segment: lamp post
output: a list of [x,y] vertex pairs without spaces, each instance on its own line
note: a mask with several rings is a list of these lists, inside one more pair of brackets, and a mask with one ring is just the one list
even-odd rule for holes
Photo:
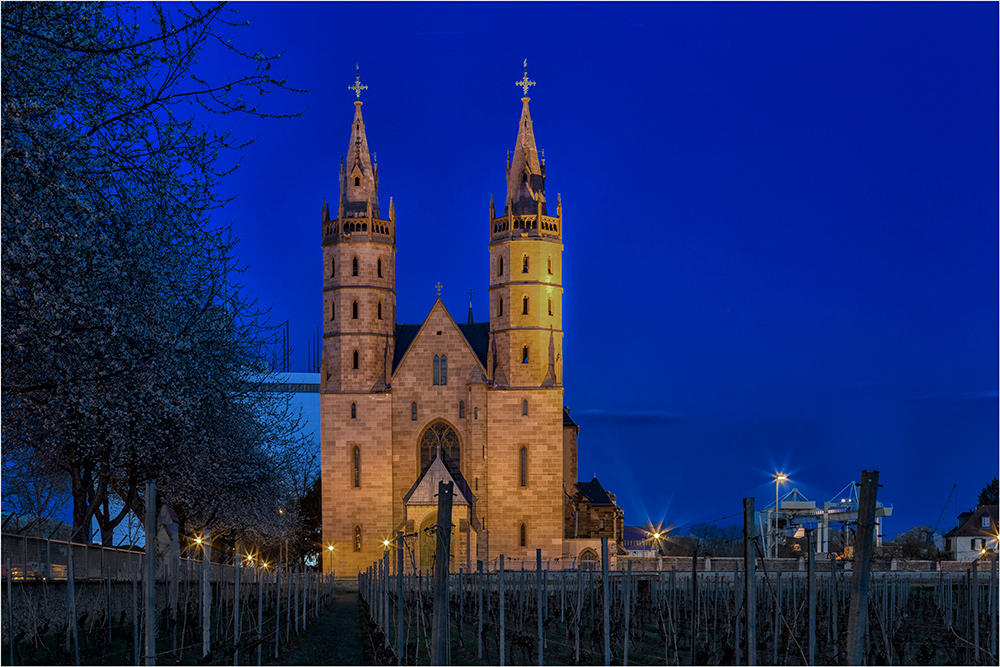
[[789,478],[783,473],[776,473],[773,477],[775,481],[775,501],[773,513],[774,513],[772,540],[772,557],[777,558],[778,551],[777,546],[778,527],[779,487],[780,482],[787,480]]
[[331,544],[327,546],[327,552],[328,550],[330,564],[327,572],[332,574],[333,568],[333,558],[334,546],[335,545]]

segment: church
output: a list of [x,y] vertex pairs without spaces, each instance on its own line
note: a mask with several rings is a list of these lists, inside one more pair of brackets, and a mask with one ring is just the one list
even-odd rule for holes
[[506,166],[506,194],[501,210],[491,200],[488,225],[489,321],[456,321],[437,296],[422,324],[396,322],[395,259],[397,222],[391,197],[386,215],[380,209],[378,164],[370,153],[362,109],[360,76],[350,88],[356,95],[348,149],[340,163],[340,191],[334,216],[325,200],[322,207],[323,305],[324,334],[320,382],[323,540],[325,570],[357,571],[380,559],[398,530],[406,534],[407,564],[428,567],[433,564],[438,482],[454,482],[452,562],[457,567],[490,566],[502,553],[507,559],[534,562],[537,548],[550,561],[595,560],[600,552],[600,538],[608,536],[612,554],[622,550],[623,512],[597,479],[577,483],[577,426],[563,402],[562,256],[563,220],[560,196],[552,212],[545,194],[546,167],[536,148],[527,92],[532,84],[526,73],[518,84],[524,93],[513,154]]

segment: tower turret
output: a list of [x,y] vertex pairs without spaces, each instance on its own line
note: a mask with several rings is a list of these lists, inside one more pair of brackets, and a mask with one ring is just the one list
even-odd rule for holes
[[524,387],[562,386],[561,276],[562,224],[561,201],[556,216],[548,216],[545,197],[545,165],[536,147],[527,91],[535,82],[528,80],[526,69],[522,80],[515,83],[525,92],[514,152],[507,164],[507,192],[503,214],[497,217],[491,198],[490,213],[490,279],[491,379],[495,386]]
[[389,220],[380,219],[377,163],[369,150],[360,97],[361,91],[367,88],[357,75],[355,85],[350,87],[357,95],[348,152],[341,155],[340,184],[337,217],[331,220],[328,206],[324,205],[322,213],[324,277],[324,361],[321,381],[324,391],[368,392],[385,390],[389,380],[394,343],[395,307],[395,214],[391,203]]

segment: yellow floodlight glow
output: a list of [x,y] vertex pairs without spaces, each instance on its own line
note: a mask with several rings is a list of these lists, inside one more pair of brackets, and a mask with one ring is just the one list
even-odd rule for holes
[[195,540],[198,545],[202,544],[202,538],[200,537],[196,537]]
[[661,534],[658,532],[657,532],[653,534],[653,538],[656,540],[658,540],[661,538]]
[[386,540],[383,540],[383,546],[388,547],[390,543],[388,539],[384,539]]
[[331,552],[334,551],[334,546],[332,545],[328,545],[327,549]]

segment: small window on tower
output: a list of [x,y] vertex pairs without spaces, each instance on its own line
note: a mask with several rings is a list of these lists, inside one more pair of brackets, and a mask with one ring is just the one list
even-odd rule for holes
[[358,350],[354,350],[353,353],[353,369],[359,369],[359,354]]
[[478,420],[478,407],[475,407],[474,410],[474,419],[477,420]]
[[520,546],[525,548],[526,544],[526,526],[523,522],[520,526],[519,535]]
[[549,299],[548,300],[548,315],[551,316],[553,315],[553,311],[552,302],[551,298]]
[[498,258],[498,275],[503,275],[503,270],[504,264],[503,257],[501,256],[499,257]]
[[529,314],[529,298],[526,296],[524,296],[522,302],[522,314],[525,315]]
[[519,479],[520,477],[520,486],[525,487],[527,479],[527,450],[525,446],[521,446],[519,454],[520,462]]
[[336,261],[335,259],[331,259],[331,276],[335,276],[336,274]]
[[460,401],[459,406],[459,418],[465,419],[465,406],[464,401]]
[[524,255],[523,257],[522,264],[522,273],[528,273],[529,267],[529,260],[528,255]]
[[335,302],[331,302],[331,311],[330,318],[331,320],[335,320],[336,309],[336,305]]
[[356,300],[352,302],[352,319],[358,319],[358,304]]
[[547,271],[549,275],[552,275],[553,271],[552,270],[552,258],[548,256],[547,267]]
[[382,274],[382,262],[381,258],[378,258],[377,263],[377,276],[379,277],[383,277]]
[[359,276],[358,258],[355,256],[352,261],[352,275],[354,276]]
[[527,417],[528,413],[528,403],[526,399],[522,401],[522,415]]
[[356,404],[352,402],[350,412],[351,419],[356,419],[357,409]]
[[501,316],[503,315],[503,300],[501,297],[498,302],[498,315]]
[[411,420],[416,422],[417,418],[417,404],[418,403],[414,402],[411,405]]
[[527,364],[529,360],[529,353],[528,348],[527,346],[523,346],[522,351],[522,363]]
[[[377,319],[381,320],[383,319],[382,312],[382,303],[378,301],[377,308]],[[551,310],[551,303],[550,305],[550,312]],[[550,314],[551,316],[551,311]]]
[[356,186],[360,186],[360,177],[355,177],[354,181],[354,185]]
[[359,526],[355,526],[354,531],[354,551],[359,552],[362,550],[361,529]]

